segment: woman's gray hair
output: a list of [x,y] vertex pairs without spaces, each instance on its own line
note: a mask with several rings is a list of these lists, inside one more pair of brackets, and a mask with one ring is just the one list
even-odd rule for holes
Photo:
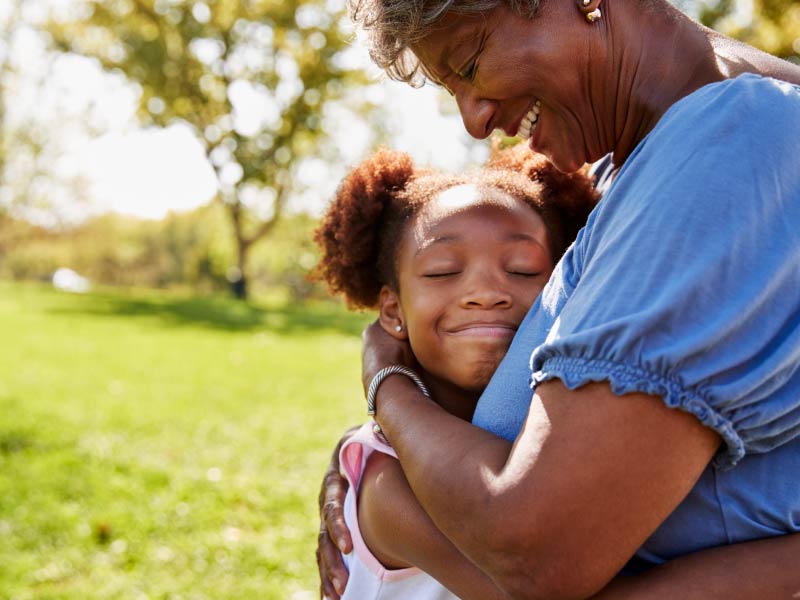
[[465,14],[476,14],[490,11],[503,2],[519,14],[532,17],[538,8],[540,0],[347,0],[351,19],[368,34],[368,48],[372,60],[387,73],[390,78],[408,83],[416,87],[423,84],[427,73],[412,52],[410,46],[424,38],[435,29],[438,22],[446,13]]

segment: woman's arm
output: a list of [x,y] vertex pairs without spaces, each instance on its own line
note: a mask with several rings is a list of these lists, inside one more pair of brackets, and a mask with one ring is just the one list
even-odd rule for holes
[[[688,600],[743,600],[753,598],[793,598],[800,590],[800,534],[796,534],[709,549],[679,558],[638,576],[616,578],[592,600],[673,600],[677,598]],[[427,572],[463,600],[484,600],[508,598],[487,576],[460,554],[435,526],[414,497],[398,461],[384,454],[376,453],[370,457],[362,481],[359,499],[359,521],[364,538],[371,550],[384,565],[396,568],[414,565]]]
[[592,600],[673,600],[677,598],[684,600],[716,600],[791,599],[800,597],[800,534],[792,534],[763,540],[747,542],[705,550],[678,558],[638,576],[618,578]]
[[[606,384],[596,383],[571,391],[556,380],[539,385],[525,425],[514,445],[453,417],[422,395],[408,379],[397,375],[386,378],[377,395],[377,418],[394,447],[415,495],[435,524],[456,547],[513,598],[587,597],[601,590],[690,490],[720,444],[717,434],[701,425],[696,418],[680,411],[668,409],[659,398],[640,394],[614,395]],[[373,329],[364,336],[371,356],[364,374],[367,381],[376,367],[398,362],[398,353]]]

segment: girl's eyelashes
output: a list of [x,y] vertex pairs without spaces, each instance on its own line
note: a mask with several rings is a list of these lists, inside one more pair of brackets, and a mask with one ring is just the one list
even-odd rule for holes
[[423,273],[422,277],[434,279],[437,278],[442,278],[455,275],[459,275],[460,271],[454,270],[453,271],[431,272],[427,273]]

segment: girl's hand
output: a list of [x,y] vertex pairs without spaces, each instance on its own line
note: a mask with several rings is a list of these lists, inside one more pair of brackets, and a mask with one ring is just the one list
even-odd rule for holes
[[412,368],[416,368],[416,363],[410,346],[407,341],[396,339],[384,330],[377,320],[365,328],[362,337],[362,381],[365,392],[376,373],[383,368],[393,365],[403,365]]

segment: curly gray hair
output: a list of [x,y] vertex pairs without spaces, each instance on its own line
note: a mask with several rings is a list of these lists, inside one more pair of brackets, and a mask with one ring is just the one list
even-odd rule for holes
[[491,10],[503,2],[519,14],[532,17],[538,8],[540,0],[347,0],[351,19],[368,34],[368,48],[372,60],[387,73],[390,78],[408,83],[416,87],[423,84],[427,75],[423,67],[410,49],[411,45],[427,36],[435,27],[437,22],[447,13],[464,14],[475,14]]

